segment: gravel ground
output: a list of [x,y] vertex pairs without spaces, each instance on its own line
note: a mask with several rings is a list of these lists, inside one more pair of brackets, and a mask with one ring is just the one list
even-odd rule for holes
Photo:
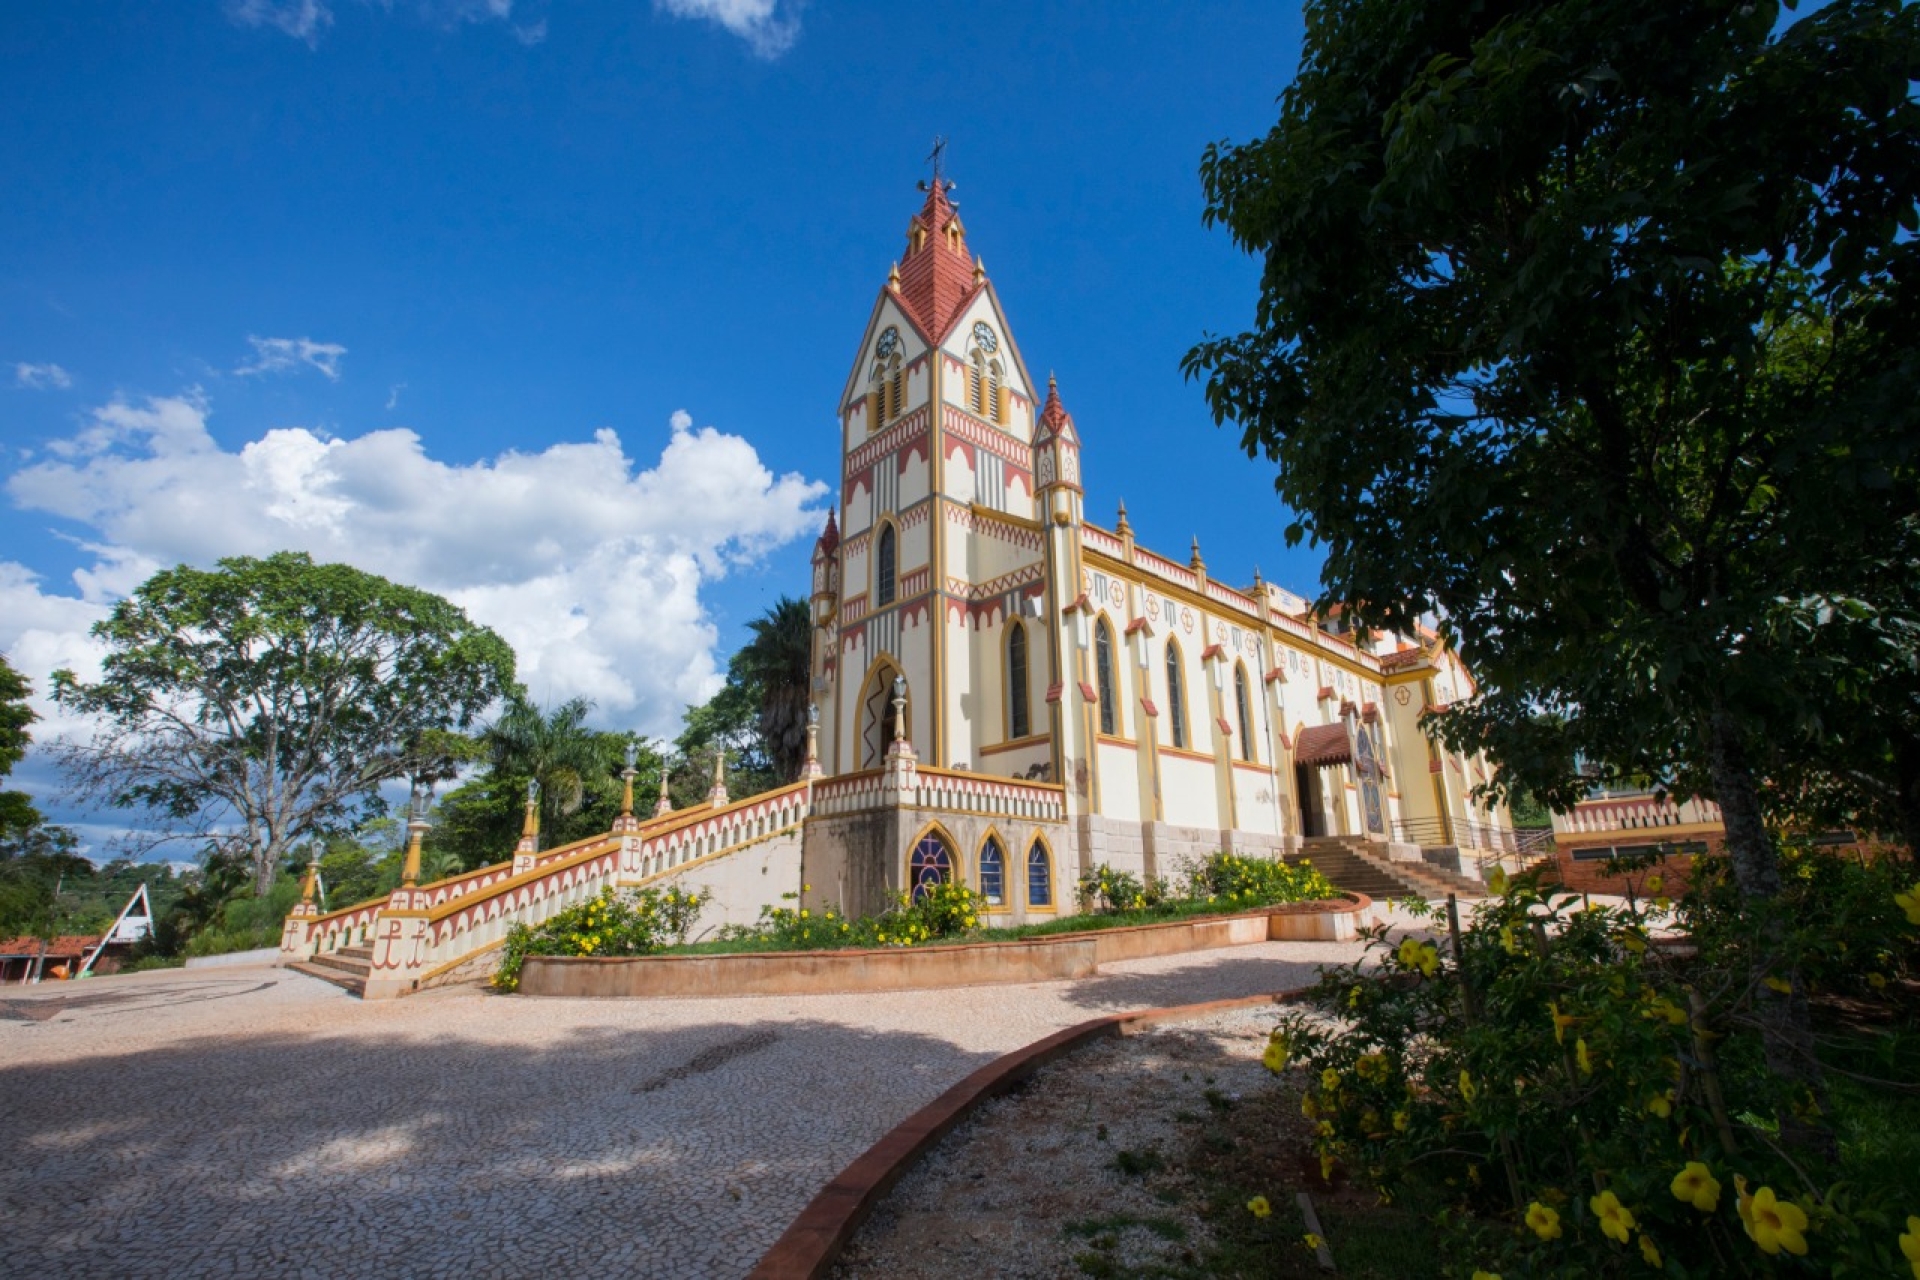
[[1195,1266],[1212,1242],[1198,1187],[1184,1163],[1197,1119],[1273,1086],[1259,1059],[1280,1010],[1262,1006],[1149,1029],[1130,1037],[1099,1041],[1044,1068],[1018,1092],[985,1104],[902,1180],[852,1241],[835,1274],[845,1280],[928,1280],[965,1274],[1031,1278],[1084,1275],[1074,1258],[1092,1248],[1123,1273],[1147,1268]]

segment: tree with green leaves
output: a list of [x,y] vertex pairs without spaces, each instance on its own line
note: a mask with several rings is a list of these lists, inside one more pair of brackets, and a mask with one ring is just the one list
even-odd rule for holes
[[203,839],[244,857],[260,896],[294,848],[311,838],[352,829],[379,811],[382,784],[450,777],[466,751],[464,734],[488,706],[515,689],[513,652],[499,636],[438,596],[341,565],[318,565],[302,552],[227,559],[210,571],[181,565],[150,578],[92,630],[108,647],[100,682],[88,684],[64,669],[54,676],[58,704],[101,725],[93,739],[57,750],[82,798],[148,812],[165,825],[147,843],[183,838]]
[[[0,655],[0,782],[4,780],[25,755],[31,743],[30,727],[39,717],[29,704],[31,686],[27,679],[15,670],[4,655]],[[42,822],[41,816],[24,792],[0,789],[0,840],[22,836]]]
[[[1920,11],[1888,0],[1840,0],[1786,21],[1776,3],[1573,0],[1524,5],[1325,0],[1309,5],[1303,61],[1270,134],[1243,145],[1209,147],[1202,164],[1209,215],[1264,264],[1254,328],[1201,343],[1186,357],[1218,420],[1238,423],[1248,453],[1278,463],[1278,493],[1299,515],[1286,534],[1326,545],[1323,602],[1341,602],[1364,627],[1409,632],[1430,613],[1476,672],[1478,693],[1428,721],[1451,745],[1495,758],[1499,790],[1530,789],[1562,808],[1579,796],[1576,755],[1616,776],[1652,776],[1720,802],[1734,875],[1764,936],[1781,870],[1766,823],[1783,812],[1762,783],[1782,762],[1838,747],[1851,765],[1897,768],[1897,752],[1847,749],[1854,711],[1912,687],[1915,564],[1920,564],[1920,360],[1916,356],[1920,174]],[[1815,1082],[1802,986],[1759,989],[1770,1068]],[[1819,1138],[1788,1116],[1789,1137]]]
[[688,709],[686,726],[676,746],[691,765],[683,779],[688,788],[704,793],[714,752],[726,751],[736,795],[781,786],[797,779],[805,760],[807,715],[811,699],[812,621],[806,601],[783,595],[762,616],[749,622],[750,638],[729,660],[726,684],[708,703]]

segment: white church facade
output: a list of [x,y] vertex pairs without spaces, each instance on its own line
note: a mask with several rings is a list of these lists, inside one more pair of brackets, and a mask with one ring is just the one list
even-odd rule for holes
[[[1234,588],[1211,577],[1196,545],[1183,563],[1136,544],[1123,506],[1112,528],[1090,522],[1084,509],[1082,438],[1055,385],[1037,386],[943,181],[935,177],[909,226],[907,248],[875,300],[836,410],[841,438],[838,507],[814,549],[812,595],[818,778],[802,854],[811,902],[862,912],[931,875],[956,877],[987,894],[1000,920],[1071,909],[1074,882],[1098,863],[1157,877],[1217,849],[1284,857],[1315,837],[1346,837],[1406,859],[1426,849],[1504,849],[1512,839],[1506,814],[1478,806],[1470,792],[1488,776],[1484,761],[1447,753],[1418,729],[1420,713],[1471,691],[1471,675],[1433,636],[1357,638],[1312,618],[1306,600],[1269,583]],[[921,802],[930,780],[947,780],[948,801]],[[1009,815],[1007,797],[1032,793],[1029,816]],[[998,800],[966,799],[969,786],[1005,794]]]

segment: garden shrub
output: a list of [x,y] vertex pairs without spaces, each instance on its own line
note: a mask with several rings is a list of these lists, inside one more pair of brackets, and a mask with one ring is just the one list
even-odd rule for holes
[[491,982],[499,991],[516,991],[526,956],[638,956],[651,954],[682,941],[697,918],[704,898],[699,892],[677,888],[616,890],[609,887],[588,901],[562,911],[536,926],[512,925],[506,939],[503,958]]
[[1543,890],[1536,875],[1491,881],[1495,891],[1458,934],[1388,943],[1384,927],[1369,931],[1368,958],[1324,973],[1308,1005],[1275,1029],[1265,1060],[1273,1071],[1305,1070],[1304,1105],[1324,1176],[1342,1171],[1388,1198],[1414,1191],[1453,1202],[1446,1237],[1461,1276],[1789,1275],[1920,1276],[1920,1172],[1898,1185],[1856,1183],[1776,1143],[1780,1118],[1818,1114],[1822,1102],[1767,1072],[1762,1059],[1754,1003],[1795,992],[1881,992],[1913,968],[1918,924],[1892,863],[1865,866],[1799,849],[1785,855],[1792,887],[1780,905],[1788,962],[1754,982],[1748,968],[1755,917],[1729,895],[1724,866],[1702,858],[1677,916],[1690,929],[1692,947],[1667,949],[1650,942],[1650,913],[1666,906],[1656,879],[1653,903],[1584,908],[1580,896]]
[[[755,926],[727,926],[720,931],[723,940],[755,942],[773,950],[809,950],[854,947],[910,946],[954,938],[978,927],[987,909],[986,899],[961,883],[943,882],[929,887],[916,902],[907,894],[896,894],[888,911],[876,916],[846,917],[827,906],[817,914],[802,906],[762,907]],[[800,895],[788,893],[782,900],[796,903]]]
[[1254,905],[1273,905],[1335,897],[1339,890],[1309,863],[1291,865],[1277,859],[1242,856],[1220,850],[1186,869],[1188,898]]

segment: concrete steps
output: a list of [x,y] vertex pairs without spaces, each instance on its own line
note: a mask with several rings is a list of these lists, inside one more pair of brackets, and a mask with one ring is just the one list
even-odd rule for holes
[[295,963],[287,967],[293,970],[335,985],[357,996],[363,996],[371,968],[372,951],[371,944],[342,948],[337,952],[319,955],[309,960]]
[[1344,837],[1313,837],[1305,841],[1301,853],[1287,857],[1289,863],[1309,862],[1341,889],[1365,894],[1379,901],[1412,896],[1428,900],[1443,899],[1449,892],[1464,898],[1484,898],[1487,888],[1476,880],[1429,863],[1394,862],[1367,849],[1365,841]]

